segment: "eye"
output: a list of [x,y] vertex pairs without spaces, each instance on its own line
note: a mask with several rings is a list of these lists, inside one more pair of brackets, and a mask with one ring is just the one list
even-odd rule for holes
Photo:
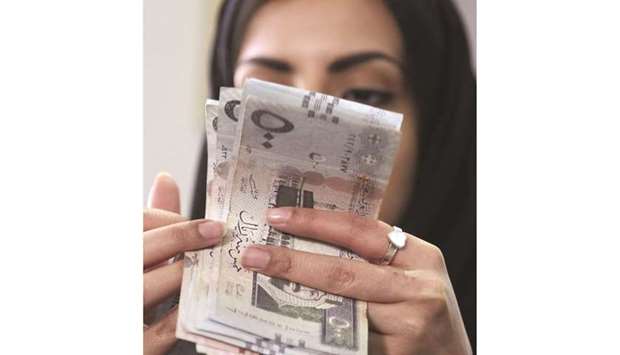
[[394,96],[391,92],[373,89],[360,88],[358,89],[351,89],[345,92],[342,97],[344,99],[354,101],[365,104],[373,106],[386,106],[391,103]]

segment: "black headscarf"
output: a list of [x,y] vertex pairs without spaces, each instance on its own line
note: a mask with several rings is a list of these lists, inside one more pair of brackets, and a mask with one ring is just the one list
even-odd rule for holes
[[[451,0],[384,0],[397,22],[403,35],[406,60],[406,82],[410,87],[418,114],[419,140],[415,185],[407,209],[403,211],[398,226],[438,246],[444,254],[450,276],[473,349],[476,347],[476,84],[472,69],[468,44],[462,22]],[[211,61],[210,82],[211,95],[217,95],[221,86],[234,86],[233,76],[238,52],[245,28],[251,16],[264,1],[258,0],[227,0],[220,9]],[[203,144],[194,194],[192,218],[203,218],[205,209],[207,155],[206,144]]]

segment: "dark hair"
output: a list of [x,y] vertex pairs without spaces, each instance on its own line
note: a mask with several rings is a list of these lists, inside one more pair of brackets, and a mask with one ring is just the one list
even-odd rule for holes
[[[476,144],[476,84],[471,65],[469,49],[463,25],[456,9],[450,0],[384,0],[396,20],[404,40],[407,83],[410,87],[418,114],[419,137],[417,170],[413,195],[399,222],[403,229],[436,245],[442,250],[473,349],[476,348]],[[211,95],[217,95],[220,86],[234,86],[233,77],[239,47],[249,18],[265,0],[227,0],[220,9],[211,62]],[[192,218],[204,217],[206,179],[206,144],[203,145],[193,205]]]

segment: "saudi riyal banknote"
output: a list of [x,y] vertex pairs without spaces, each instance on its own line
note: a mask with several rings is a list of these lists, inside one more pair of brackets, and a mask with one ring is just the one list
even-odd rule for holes
[[[242,90],[233,88],[220,88],[220,99],[216,108],[210,115],[214,117],[210,122],[207,118],[207,131],[212,133],[212,142],[207,146],[214,146],[209,153],[209,170],[211,170],[211,180],[207,179],[207,202],[205,208],[206,218],[219,221],[225,222],[230,199],[226,197],[226,191],[232,172],[230,166],[233,159],[233,147],[235,139],[238,110]],[[207,296],[211,287],[216,284],[211,280],[217,275],[217,266],[214,262],[215,256],[221,252],[218,244],[207,252],[200,255],[201,262],[197,270],[199,275],[196,279],[191,293],[194,299],[194,315],[189,319],[194,326],[200,318],[205,317]]]
[[214,260],[212,292],[208,292],[207,319],[197,328],[210,333],[218,327],[230,327],[271,341],[280,346],[278,352],[287,353],[297,350],[338,354],[364,354],[367,350],[368,328],[365,303],[316,290],[294,283],[265,276],[242,268],[239,260],[242,249],[252,244],[267,244],[310,252],[349,258],[357,257],[342,249],[279,232],[265,223],[266,210],[271,207],[291,206],[343,211],[376,218],[391,171],[394,157],[399,144],[402,115],[326,95],[250,79],[243,88],[238,130],[233,150],[232,174],[229,178],[226,197],[230,201],[226,220],[228,232]]
[[[183,277],[179,300],[179,312],[176,330],[176,334],[177,338],[182,339],[200,344],[204,347],[219,348],[226,348],[227,344],[218,344],[218,342],[207,339],[195,332],[194,322],[194,318],[200,299],[200,292],[198,291],[205,283],[198,279],[202,276],[200,270],[212,253],[212,249],[207,249],[198,251],[190,251],[185,253],[184,260]],[[218,101],[212,100],[208,100],[205,104],[205,120],[208,151],[214,152],[216,149],[216,133],[214,128],[217,120],[217,115]],[[207,186],[212,185],[214,179],[215,157],[210,157],[208,162],[207,179]],[[216,210],[212,209],[211,211],[207,210],[205,216],[207,218],[214,218]],[[206,295],[209,289],[203,289]]]
[[[207,200],[205,212],[205,218],[216,220],[225,220],[223,213],[226,209],[225,205],[224,192],[227,176],[226,164],[231,158],[232,146],[234,142],[235,126],[234,107],[238,105],[241,93],[239,89],[222,88],[221,96],[223,101],[207,100],[205,107],[206,129],[208,154],[207,175]],[[196,329],[195,325],[197,320],[204,316],[204,307],[209,289],[213,256],[217,251],[215,247],[204,250],[185,253],[185,265],[179,305],[179,315],[177,327],[177,338],[195,342],[202,350],[209,349],[215,351],[231,353],[245,353],[242,347],[247,346],[245,341],[220,335],[212,335],[208,337]]]
[[343,249],[280,232],[266,224],[265,215],[268,207],[291,206],[348,212],[373,218],[377,216],[399,143],[402,115],[321,94],[257,80],[248,80],[243,89],[221,88],[218,101],[209,100],[206,104],[206,127],[208,155],[206,218],[226,222],[227,230],[223,243],[212,249],[186,253],[177,330],[177,337],[195,342],[198,352],[214,354],[244,354],[257,353],[280,354],[366,354],[368,329],[365,303],[242,269],[239,258],[244,248],[252,244],[264,244],[353,259],[358,257]]
[[[230,327],[218,326],[213,332],[207,333],[201,331],[196,328],[196,323],[206,317],[205,304],[210,288],[215,283],[209,281],[213,274],[212,270],[214,254],[219,252],[219,248],[215,247],[204,250],[185,253],[184,275],[179,307],[179,318],[177,326],[177,337],[195,343],[202,353],[208,350],[212,353],[245,354],[261,352],[266,353],[270,352],[269,347],[270,340],[258,338],[254,335]],[[230,172],[228,165],[233,158],[232,154],[235,137],[237,117],[242,90],[233,88],[221,88],[219,101],[207,100],[205,107],[206,129],[208,152],[207,188],[205,217],[214,220],[226,220],[223,214],[227,209],[227,204],[229,200],[225,198],[225,191]]]

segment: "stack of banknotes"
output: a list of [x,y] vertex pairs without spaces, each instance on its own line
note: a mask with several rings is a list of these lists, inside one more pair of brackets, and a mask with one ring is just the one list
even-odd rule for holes
[[176,337],[196,343],[197,352],[212,354],[367,354],[368,324],[365,302],[334,295],[244,269],[240,262],[241,251],[251,244],[265,244],[351,259],[360,259],[350,251],[280,232],[266,224],[267,208],[289,206],[342,211],[376,219],[399,144],[402,115],[373,107],[319,93],[258,80],[250,79],[240,88],[220,88],[219,100],[206,101],[206,129],[208,152],[206,218],[225,222],[227,231],[221,244],[213,248],[185,253]]

